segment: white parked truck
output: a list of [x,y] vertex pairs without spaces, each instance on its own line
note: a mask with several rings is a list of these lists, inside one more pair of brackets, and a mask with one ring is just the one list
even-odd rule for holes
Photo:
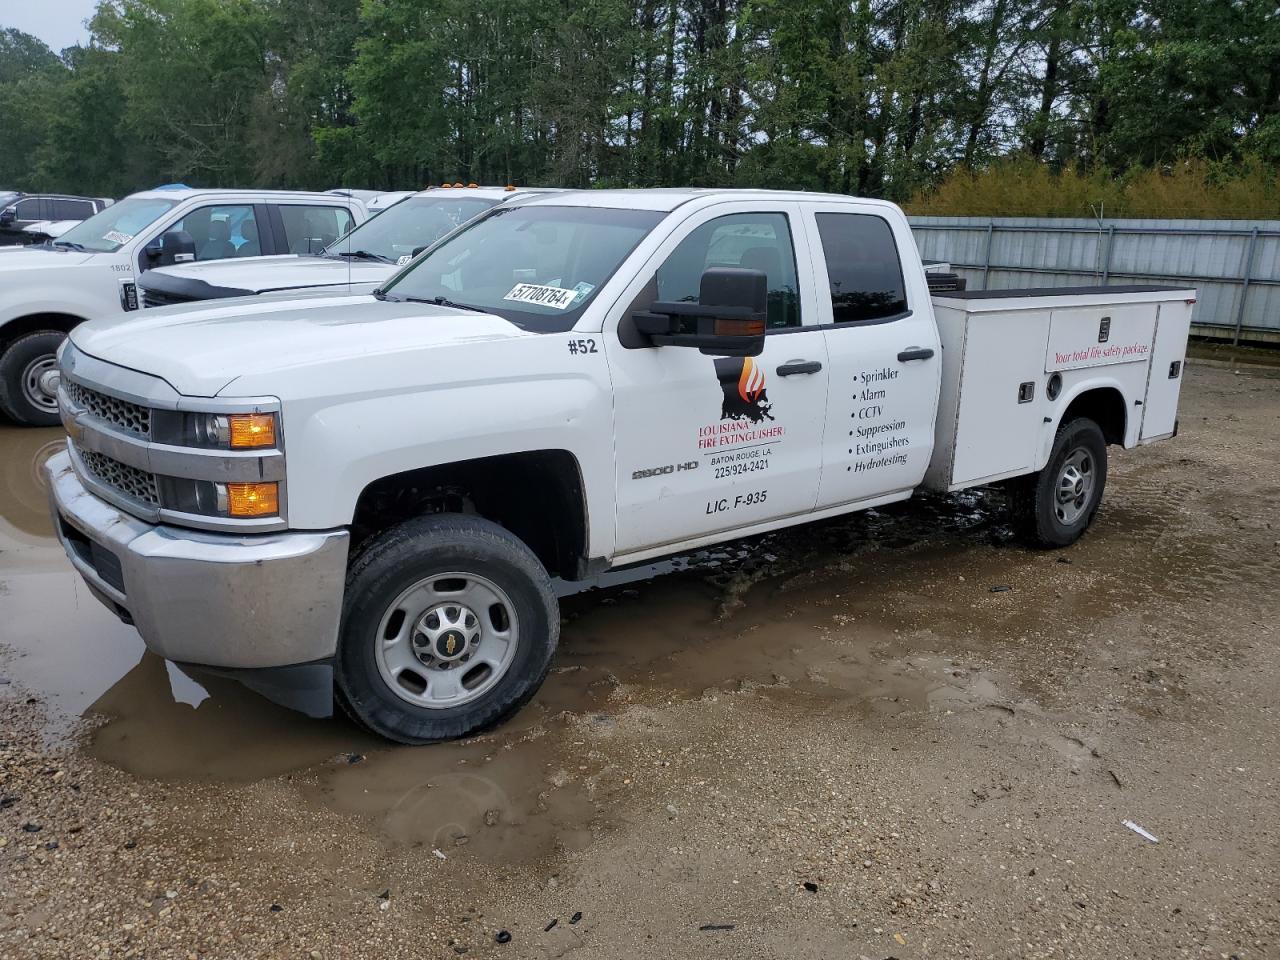
[[560,623],[552,577],[582,582],[611,568],[905,499],[918,490],[1010,484],[1021,524],[1035,544],[1067,546],[1088,528],[1104,494],[1108,445],[1135,446],[1172,436],[1194,290],[1155,286],[931,294],[910,230],[896,205],[832,195],[712,190],[563,192],[492,209],[414,260],[373,295],[200,304],[78,326],[60,355],[59,401],[70,444],[46,466],[58,535],[89,588],[165,658],[222,672],[316,715],[328,713],[335,698],[360,723],[388,738],[413,744],[464,735],[501,721],[533,696],[551,665]]
[[157,307],[202,300],[309,290],[371,292],[413,257],[447,233],[496,204],[517,201],[532,195],[529,190],[499,187],[435,187],[404,198],[315,254],[266,256],[201,263],[188,263],[150,270],[137,281],[144,307]]
[[70,329],[87,320],[115,316],[138,309],[136,278],[149,268],[177,263],[255,256],[265,253],[318,251],[369,216],[360,201],[326,194],[279,191],[203,190],[177,186],[134,194],[75,225],[50,242],[38,247],[0,247],[0,412],[21,425],[46,426],[58,424],[57,400],[50,386],[56,350]]

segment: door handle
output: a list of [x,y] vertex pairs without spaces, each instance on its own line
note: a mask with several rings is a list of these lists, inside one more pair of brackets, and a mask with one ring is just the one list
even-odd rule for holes
[[822,364],[817,361],[809,361],[798,360],[785,363],[778,367],[776,371],[778,375],[783,377],[801,374],[810,374],[818,372],[822,369]]
[[925,360],[933,357],[935,352],[932,348],[910,347],[898,353],[897,358],[899,362],[905,362],[917,360]]

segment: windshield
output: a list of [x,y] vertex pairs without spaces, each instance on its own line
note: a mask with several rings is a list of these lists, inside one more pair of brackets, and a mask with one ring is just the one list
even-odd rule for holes
[[176,200],[134,197],[122,200],[71,228],[56,241],[56,245],[67,246],[93,252],[114,252],[176,205]]
[[415,250],[428,246],[461,224],[496,204],[498,200],[477,196],[441,196],[437,197],[409,197],[393,205],[331,244],[323,253],[327,256],[372,254],[371,258],[393,263],[406,262]]
[[385,289],[388,298],[448,302],[499,315],[525,328],[546,332],[570,330],[592,297],[665,214],[661,212],[594,207],[525,205],[498,208],[443,243],[395,277]]

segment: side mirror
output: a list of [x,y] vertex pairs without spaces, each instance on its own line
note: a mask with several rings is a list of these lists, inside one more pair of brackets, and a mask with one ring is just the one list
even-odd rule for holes
[[716,356],[756,356],[763,352],[767,310],[767,277],[762,271],[733,267],[712,267],[702,273],[698,302],[654,302],[647,313],[636,314],[633,319],[636,330],[656,346],[696,347],[704,354]]
[[16,219],[16,209],[13,207],[9,207],[0,212],[0,225],[8,225],[13,223]]
[[196,255],[194,239],[188,232],[180,230],[166,232],[160,239],[160,251],[158,266],[165,266],[196,261]]

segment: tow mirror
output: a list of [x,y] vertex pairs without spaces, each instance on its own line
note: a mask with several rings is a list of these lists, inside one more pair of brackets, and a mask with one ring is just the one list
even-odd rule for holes
[[698,302],[653,302],[648,312],[634,315],[633,320],[637,331],[646,336],[654,346],[696,347],[704,354],[718,356],[757,356],[763,351],[767,311],[767,277],[762,271],[735,267],[714,267],[706,270],[701,277]]

